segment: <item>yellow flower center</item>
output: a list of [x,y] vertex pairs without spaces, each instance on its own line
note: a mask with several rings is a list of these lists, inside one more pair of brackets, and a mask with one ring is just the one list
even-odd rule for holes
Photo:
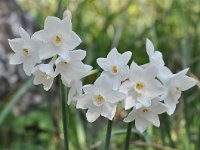
[[66,61],[62,63],[67,64],[69,63]]
[[117,71],[117,66],[115,64],[112,68],[112,72],[115,73],[117,73],[118,69]]
[[137,84],[136,82],[136,87],[139,91],[140,90],[144,88],[144,84],[142,82],[138,82]]
[[28,55],[29,53],[29,49],[27,48],[23,48],[23,51],[24,55]]
[[180,87],[176,87],[176,90],[179,91],[180,91]]
[[97,102],[98,104],[102,104],[104,100],[103,96],[99,95],[97,97]]
[[55,41],[58,43],[62,42],[61,41],[61,36],[57,35],[56,34]]
[[148,112],[148,110],[149,109],[145,108],[141,111],[145,113],[146,112]]

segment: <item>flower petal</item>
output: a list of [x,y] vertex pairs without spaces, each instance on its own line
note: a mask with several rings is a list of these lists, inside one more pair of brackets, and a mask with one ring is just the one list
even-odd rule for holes
[[56,33],[61,26],[61,22],[62,23],[60,19],[56,17],[52,16],[48,16],[45,20],[44,26],[44,30],[54,32],[52,33]]
[[148,39],[146,39],[146,49],[147,53],[149,56],[153,55],[154,51],[154,46],[152,42]]
[[100,116],[101,112],[101,107],[98,107],[94,105],[90,106],[86,114],[86,119],[87,117],[88,122],[93,122]]
[[21,27],[19,29],[19,33],[21,37],[25,40],[26,40],[30,39],[30,35]]
[[147,128],[149,124],[149,122],[141,117],[136,117],[135,122],[136,129],[140,131],[140,133],[143,133]]
[[97,59],[97,63],[103,70],[108,71],[112,70],[109,68],[111,68],[111,64],[110,63],[107,59],[108,58],[99,58]]
[[112,120],[116,112],[116,104],[104,103],[102,107],[101,115],[109,119],[110,120]]
[[45,60],[43,59],[47,59],[51,57],[52,57],[57,54],[57,48],[50,43],[48,43],[46,44],[40,48],[39,53],[39,55],[40,59]]
[[92,102],[92,95],[90,94],[85,94],[83,95],[79,98],[78,99],[77,103],[76,108],[86,109],[89,108]]
[[19,64],[23,63],[24,59],[24,57],[15,53],[16,54],[13,54],[10,58],[10,59],[9,63],[12,64]]
[[130,122],[131,122],[135,120],[137,115],[135,111],[133,109],[123,121],[127,123]]

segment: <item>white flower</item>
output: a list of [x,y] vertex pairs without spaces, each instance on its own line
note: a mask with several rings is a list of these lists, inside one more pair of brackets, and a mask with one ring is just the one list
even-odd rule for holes
[[125,98],[125,95],[117,91],[113,90],[113,86],[111,81],[105,76],[101,76],[95,81],[94,85],[87,85],[83,86],[83,88],[84,94],[78,99],[76,108],[88,109],[86,116],[88,121],[90,122],[94,122],[100,115],[112,120],[114,116],[115,115],[117,102],[118,102]]
[[128,115],[127,118],[124,119],[124,122],[131,122],[135,120],[135,123],[136,129],[140,131],[141,133],[145,131],[149,124],[153,124],[154,126],[159,127],[160,125],[160,123],[158,115],[159,114],[166,112],[167,108],[164,104],[156,100],[152,100],[151,106],[147,107],[145,107],[141,105],[140,106],[138,109],[134,108]]
[[155,78],[157,74],[157,68],[153,65],[148,65],[147,67],[143,68],[140,66],[139,66],[134,62],[132,62],[129,73],[129,77],[127,81],[123,82],[120,88],[120,91],[124,93],[126,93],[127,96],[124,102],[124,105],[125,109],[129,109],[135,106],[137,106],[138,103],[140,103],[147,107],[151,105],[151,100],[156,97],[157,97],[162,94],[163,90],[161,83],[157,80]]
[[63,83],[66,87],[69,87],[68,98],[68,106],[70,103],[74,103],[76,105],[77,100],[81,95],[82,97],[82,81],[80,80],[76,80],[71,82],[70,85],[62,79]]
[[151,64],[155,64],[157,67],[161,67],[165,65],[165,64],[162,57],[162,53],[158,51],[154,51],[154,47],[152,43],[149,39],[146,39],[146,50],[149,57],[150,62]]
[[107,75],[108,76],[113,80],[114,84],[114,89],[116,90],[120,87],[121,81],[123,81],[128,78],[129,69],[128,65],[127,65],[131,57],[132,53],[129,51],[126,52],[122,54],[118,53],[117,49],[115,48],[113,48],[107,56],[107,58],[98,58],[97,61],[98,65],[104,70],[103,73],[103,75]]
[[188,73],[189,68],[187,68],[176,74],[172,74],[170,78],[164,83],[165,89],[165,94],[164,101],[165,103],[168,107],[169,108],[167,112],[170,115],[174,113],[176,106],[177,102],[178,104],[178,99],[180,98],[182,90],[183,91],[185,91],[191,88],[198,83],[197,82],[195,79],[194,79],[186,75],[187,71]]
[[70,19],[69,16],[67,16],[62,20],[56,17],[52,17],[50,16],[46,18],[44,25],[44,30],[39,31],[34,34],[34,36],[45,43],[43,47],[40,49],[39,54],[40,58],[42,59],[46,59],[58,54],[60,56],[63,58],[67,57],[66,54],[67,54],[66,51],[71,50],[72,50],[76,47],[81,43],[81,40],[76,33],[72,31],[72,24]]
[[31,75],[31,72],[34,67],[36,64],[41,62],[40,58],[39,60],[38,49],[40,48],[41,44],[42,43],[33,37],[30,37],[28,33],[22,28],[20,28],[19,31],[21,38],[17,38],[15,39],[9,40],[9,44],[12,49],[12,50],[16,53],[12,55],[10,59],[10,64],[23,64],[23,68],[26,74],[29,76]]
[[56,66],[55,73],[56,77],[59,74],[61,74],[62,80],[69,85],[70,85],[72,81],[75,81],[80,79],[86,76],[91,71],[92,67],[90,65],[86,65],[81,62],[85,57],[86,56],[86,52],[82,50],[75,50],[73,51],[69,51],[68,53],[68,57],[65,59],[64,59],[60,57],[55,61]]
[[41,64],[37,66],[33,69],[33,72],[32,72],[35,77],[33,82],[35,86],[36,85],[43,84],[44,89],[47,91],[50,89],[53,83],[54,77],[54,73],[53,66],[50,64]]

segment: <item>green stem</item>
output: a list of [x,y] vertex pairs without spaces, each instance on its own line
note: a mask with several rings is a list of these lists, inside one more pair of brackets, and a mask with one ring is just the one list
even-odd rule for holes
[[108,120],[107,130],[106,137],[105,146],[105,150],[109,150],[110,148],[109,149],[110,145],[110,141],[112,129],[112,120]]
[[127,126],[126,139],[125,143],[124,150],[128,150],[129,146],[130,139],[131,135],[132,126],[132,122],[129,122]]
[[69,150],[68,135],[68,128],[67,128],[68,126],[67,109],[66,97],[65,88],[63,84],[62,85],[62,81],[60,78],[60,99],[62,104],[61,108],[62,106],[62,120],[63,124],[64,138],[65,150]]

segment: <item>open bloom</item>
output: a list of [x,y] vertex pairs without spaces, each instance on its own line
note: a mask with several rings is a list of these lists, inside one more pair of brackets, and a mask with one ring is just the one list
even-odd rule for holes
[[122,54],[118,53],[117,49],[115,48],[113,48],[107,56],[107,58],[98,58],[97,61],[98,65],[104,70],[102,74],[105,75],[109,76],[113,81],[114,83],[114,89],[116,90],[120,87],[121,81],[123,81],[128,78],[129,69],[128,65],[127,65],[131,57],[132,53],[129,51],[126,52]]
[[19,31],[21,38],[17,38],[15,39],[9,40],[9,44],[12,49],[15,53],[11,56],[10,60],[10,64],[23,64],[23,69],[25,73],[29,76],[31,75],[31,72],[34,67],[36,64],[41,62],[40,58],[39,60],[38,50],[41,46],[41,42],[34,38],[35,37],[30,37],[28,33],[22,28],[20,28]]
[[55,73],[56,77],[59,74],[61,74],[62,80],[67,84],[65,85],[70,85],[72,81],[75,81],[80,79],[84,77],[91,71],[92,67],[90,65],[86,65],[81,62],[85,57],[86,56],[86,52],[82,50],[76,50],[72,51],[69,51],[68,53],[68,57],[65,59],[58,57],[58,58],[55,62],[56,66]]
[[54,77],[54,73],[53,66],[50,64],[41,64],[37,66],[33,69],[33,71],[32,72],[35,77],[33,81],[34,85],[44,84],[43,85],[44,88],[47,92],[50,89],[53,83]]
[[163,89],[161,83],[156,79],[155,78],[157,74],[157,70],[155,66],[153,65],[148,65],[147,67],[143,68],[140,66],[139,66],[134,62],[132,62],[130,69],[129,76],[128,80],[122,83],[121,88],[120,86],[120,91],[126,94],[127,95],[125,101],[124,100],[124,105],[125,109],[129,109],[135,106],[139,103],[147,107],[151,105],[151,100],[154,98],[160,96],[163,91]]
[[187,71],[188,73],[189,68],[187,68],[176,74],[172,74],[169,78],[164,84],[165,88],[165,92],[164,101],[166,105],[167,107],[168,105],[168,109],[167,113],[170,115],[174,113],[176,106],[177,102],[178,104],[178,99],[180,98],[182,90],[183,91],[185,91],[191,88],[198,83],[197,82],[195,79],[194,79],[186,75]]
[[67,55],[66,51],[71,50],[72,50],[80,44],[81,40],[76,33],[72,31],[72,25],[71,20],[68,15],[62,20],[56,17],[55,17],[50,16],[46,18],[44,25],[44,30],[39,31],[34,34],[35,37],[44,42],[44,44],[41,48],[39,52],[39,55],[41,59],[46,59],[58,54],[60,56],[64,58],[68,56]]
[[112,120],[114,116],[115,115],[117,102],[118,102],[125,98],[125,95],[115,90],[113,90],[113,85],[111,81],[105,76],[101,76],[95,81],[94,85],[87,85],[83,86],[83,88],[84,94],[78,99],[76,108],[88,109],[86,116],[88,121],[90,122],[94,122],[100,115]]
[[151,106],[147,107],[142,106],[141,104],[138,108],[139,109],[134,108],[128,115],[127,118],[124,119],[124,122],[131,122],[135,120],[135,123],[136,129],[140,131],[141,133],[145,131],[149,124],[153,124],[154,126],[159,127],[160,125],[160,123],[158,115],[159,114],[163,113],[167,111],[167,107],[162,103],[155,99],[156,100],[152,100]]
[[150,63],[155,64],[156,64],[157,67],[161,67],[165,65],[164,60],[163,62],[162,53],[158,51],[156,51],[154,50],[154,46],[152,42],[148,39],[146,39],[146,51],[149,57]]

